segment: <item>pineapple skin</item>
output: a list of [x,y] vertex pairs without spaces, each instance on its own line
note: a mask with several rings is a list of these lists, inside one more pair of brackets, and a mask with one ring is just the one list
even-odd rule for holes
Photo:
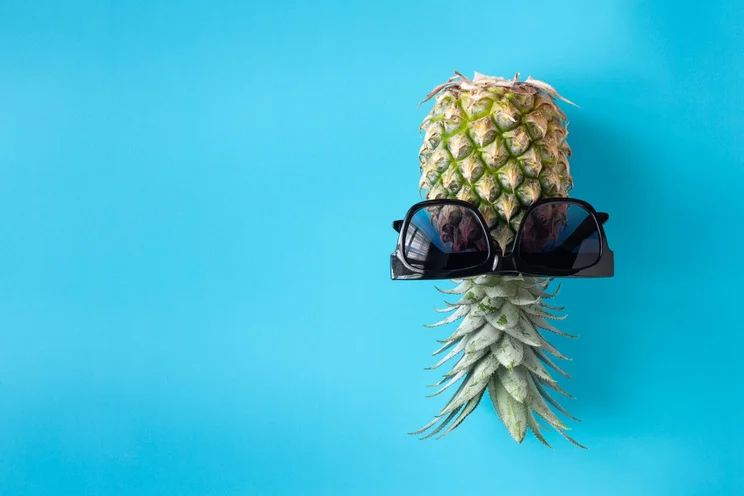
[[[455,72],[455,76],[435,88],[422,103],[434,98],[434,106],[422,123],[423,141],[419,154],[421,176],[419,187],[428,199],[460,199],[476,205],[486,220],[491,234],[503,253],[508,253],[526,209],[540,198],[567,197],[573,185],[569,165],[571,150],[567,142],[567,119],[555,99],[565,100],[549,84],[529,78],[520,82],[518,73],[512,80],[477,73],[472,80]],[[477,406],[487,391],[496,412],[513,438],[521,444],[528,428],[545,445],[550,447],[541,430],[550,428],[538,422],[540,418],[573,444],[585,448],[565,433],[569,429],[555,414],[550,406],[576,421],[546,390],[550,389],[570,397],[551,376],[548,368],[570,379],[547,355],[568,360],[542,336],[547,331],[571,338],[575,337],[556,329],[549,321],[564,319],[550,312],[563,309],[545,303],[559,292],[547,293],[550,279],[486,275],[458,281],[455,289],[439,291],[461,297],[439,312],[455,312],[429,328],[461,321],[457,328],[433,355],[448,352],[432,369],[439,367],[456,357],[460,357],[443,379],[430,387],[440,387],[434,397],[459,382],[459,386],[448,402],[429,424],[410,434],[442,437],[460,425]]]
[[419,187],[429,199],[454,198],[470,202],[478,206],[502,251],[506,252],[527,208],[539,198],[567,196],[572,186],[569,165],[571,150],[566,140],[568,134],[566,117],[557,104],[554,97],[562,98],[548,84],[530,79],[526,81],[508,80],[477,74],[472,81],[460,75],[437,87],[423,102],[435,97],[434,107],[420,125],[424,136],[419,155],[421,177]]

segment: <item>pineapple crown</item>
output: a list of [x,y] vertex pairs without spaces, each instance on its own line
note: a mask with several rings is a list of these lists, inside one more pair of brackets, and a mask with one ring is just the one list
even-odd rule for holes
[[458,72],[454,71],[455,76],[450,77],[447,82],[441,84],[434,88],[419,105],[425,103],[444,89],[450,89],[471,91],[475,92],[489,88],[496,87],[506,88],[515,93],[523,93],[532,94],[541,91],[577,107],[578,105],[563,97],[549,84],[539,80],[534,79],[530,76],[524,81],[519,81],[520,74],[516,73],[512,79],[506,79],[501,77],[489,76],[476,72],[473,79],[470,79]]

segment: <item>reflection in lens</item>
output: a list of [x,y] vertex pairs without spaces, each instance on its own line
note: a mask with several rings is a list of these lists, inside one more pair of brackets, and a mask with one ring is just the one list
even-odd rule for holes
[[519,249],[522,260],[530,265],[560,270],[579,270],[592,266],[598,261],[600,254],[599,233],[596,219],[583,207],[577,203],[556,201],[537,206],[525,219]]
[[473,210],[459,205],[446,204],[422,208],[414,214],[405,232],[405,258],[412,265],[427,270],[452,270],[469,268],[486,261],[488,257],[488,241],[487,235]]

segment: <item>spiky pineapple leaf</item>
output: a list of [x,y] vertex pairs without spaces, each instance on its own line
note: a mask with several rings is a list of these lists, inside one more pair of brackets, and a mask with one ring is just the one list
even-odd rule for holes
[[555,311],[561,311],[565,310],[566,306],[553,306],[545,303],[541,301],[540,304],[543,308]]
[[491,287],[503,284],[503,279],[499,277],[494,277],[491,275],[487,274],[485,275],[481,275],[476,277],[473,281],[475,285],[487,287]]
[[486,319],[483,317],[470,314],[463,319],[461,323],[452,335],[447,338],[447,341],[457,340],[468,334],[481,328],[486,323]]
[[474,304],[482,299],[486,296],[486,292],[484,287],[480,286],[474,286],[466,292],[462,298],[466,302],[470,304]]
[[463,355],[454,366],[447,375],[453,375],[463,370],[469,369],[470,367],[483,357],[484,357],[489,350],[488,348],[468,353],[464,353]]
[[542,397],[555,408],[562,413],[574,421],[581,422],[580,420],[572,415],[561,405],[543,388],[539,382],[534,382],[535,386]]
[[555,290],[551,293],[545,292],[545,294],[540,298],[545,299],[551,299],[556,297],[560,293],[561,287],[561,283],[558,283]]
[[552,426],[557,429],[568,429],[546,404],[539,392],[531,376],[527,376],[528,388],[526,402],[530,407],[536,413]]
[[462,294],[472,287],[473,283],[469,280],[463,280],[459,285],[454,288],[446,290],[440,288],[436,286],[434,287],[440,292],[446,294]]
[[[427,439],[435,435],[443,429],[455,418],[458,413],[458,410],[455,410],[448,415],[435,429],[425,436],[422,437],[421,440]],[[435,424],[441,420],[441,416],[437,416],[434,420],[422,428],[416,431],[409,434],[416,435],[420,434],[431,428]]]
[[456,309],[457,307],[456,305],[446,302],[444,303],[448,306],[444,308],[438,308],[434,307],[434,311],[438,313],[447,313],[452,311]]
[[440,394],[449,388],[456,383],[465,376],[467,372],[466,370],[463,370],[458,373],[451,376],[445,375],[442,380],[435,384],[429,385],[429,387],[436,387],[441,385],[446,382],[446,384],[433,394],[426,396],[431,398]]
[[456,345],[459,341],[445,341],[445,343],[439,349],[432,353],[432,357],[440,354],[448,350],[452,347]]
[[479,394],[469,400],[460,411],[460,413],[449,428],[436,439],[440,439],[449,433],[460,425],[475,409],[480,402],[485,392],[485,389],[482,389]]
[[524,355],[524,348],[521,342],[513,338],[505,333],[497,343],[491,345],[490,350],[501,364],[508,368],[512,368],[522,363]]
[[467,315],[469,310],[467,306],[463,306],[458,308],[453,314],[446,318],[434,324],[429,325],[425,325],[425,327],[430,328],[438,327],[444,325],[454,322]]
[[523,440],[526,432],[527,422],[527,406],[516,401],[501,384],[497,377],[492,377],[488,385],[488,392],[495,410],[512,437],[520,444]]
[[555,382],[550,375],[545,369],[533,350],[531,347],[524,347],[524,355],[522,364],[525,368],[538,377],[546,381]]
[[519,306],[531,305],[536,303],[540,301],[540,298],[533,295],[525,288],[519,286],[513,296],[507,296],[508,300],[511,304]]
[[485,318],[493,327],[502,331],[515,326],[519,320],[519,312],[518,308],[506,300],[500,309],[500,310],[486,315]]
[[527,415],[527,422],[528,426],[535,436],[547,447],[552,448],[552,447],[546,440],[542,434],[539,426],[532,412],[528,408]]
[[537,375],[533,374],[533,380],[534,380],[541,385],[549,388],[557,392],[570,399],[575,399],[575,397],[566,392],[558,383],[552,380],[547,380]]
[[540,335],[540,348],[546,351],[552,355],[560,359],[571,361],[572,359],[567,357],[559,352],[557,349],[544,338]]
[[472,372],[466,379],[465,385],[462,389],[445,407],[439,415],[447,414],[454,409],[458,408],[475,396],[483,391],[487,385],[489,379],[499,366],[499,362],[491,355],[489,354],[474,367]]
[[512,327],[508,327],[503,330],[509,334],[509,335],[530,346],[536,347],[540,346],[539,334],[531,323],[523,317],[520,317],[516,326]]
[[491,298],[486,296],[480,301],[476,304],[471,307],[473,316],[485,317],[486,316],[491,315],[496,312],[501,308],[505,301],[503,298]]
[[523,403],[527,396],[528,387],[527,374],[522,366],[518,366],[510,369],[502,367],[497,370],[498,376],[504,388],[516,401]]
[[471,337],[465,347],[468,352],[478,351],[487,347],[496,342],[500,339],[503,332],[486,323],[480,330],[468,336],[465,338]]
[[541,318],[551,320],[565,320],[567,317],[567,315],[558,316],[547,312],[539,305],[523,306],[523,310],[528,316]]
[[552,293],[547,292],[546,290],[549,285],[549,282],[545,282],[536,285],[529,288],[529,291],[534,295],[538,297],[543,300],[555,298],[559,294],[561,287],[560,282]]
[[438,368],[445,363],[453,358],[458,354],[464,350],[469,340],[467,335],[464,339],[457,341],[457,345],[446,355],[438,362],[434,365],[425,369],[427,370],[434,370]]
[[559,367],[546,355],[539,349],[535,349],[534,352],[537,357],[538,358],[551,368],[568,379],[572,379],[568,374]]
[[578,337],[578,335],[572,335],[561,331],[545,320],[546,319],[528,313],[526,316],[529,321],[535,326],[548,331],[570,339],[574,339]]
[[559,434],[574,445],[580,448],[587,450],[588,448],[585,446],[579,443],[571,437],[568,435],[562,430],[558,430]]
[[517,292],[517,289],[515,285],[504,282],[498,284],[493,286],[485,286],[485,294],[491,298],[503,298],[515,296]]

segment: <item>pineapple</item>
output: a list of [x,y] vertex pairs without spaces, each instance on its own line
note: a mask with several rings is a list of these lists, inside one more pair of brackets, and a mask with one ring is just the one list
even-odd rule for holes
[[[421,124],[424,137],[419,156],[421,173],[420,187],[428,199],[456,198],[475,204],[485,218],[492,236],[502,253],[508,253],[527,207],[540,198],[568,196],[572,183],[568,160],[572,152],[567,143],[567,120],[554,99],[566,100],[547,84],[530,78],[520,82],[518,73],[512,80],[478,74],[471,80],[456,72],[447,82],[435,88],[422,103],[435,97],[434,107]],[[438,291],[460,297],[439,312],[455,312],[429,328],[463,320],[434,355],[446,353],[433,370],[459,355],[459,360],[435,387],[441,387],[433,396],[438,395],[460,381],[457,391],[433,421],[412,434],[428,433],[423,438],[450,433],[475,409],[487,391],[496,412],[513,438],[521,444],[529,428],[542,443],[550,447],[541,430],[551,427],[574,444],[584,448],[565,433],[569,429],[555,414],[550,406],[576,421],[549,393],[548,388],[570,397],[551,376],[549,369],[569,378],[548,355],[567,360],[542,335],[546,331],[573,338],[555,328],[549,321],[563,319],[551,312],[563,310],[545,303],[559,292],[548,293],[549,278],[515,277],[485,275],[457,281],[455,289]],[[538,417],[549,425],[539,424]]]

